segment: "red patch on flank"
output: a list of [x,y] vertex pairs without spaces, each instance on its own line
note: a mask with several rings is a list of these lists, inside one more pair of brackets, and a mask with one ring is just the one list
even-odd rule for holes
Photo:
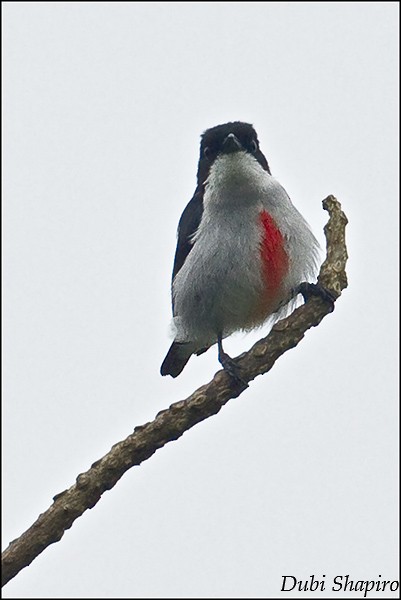
[[262,242],[260,250],[261,254],[263,269],[263,273],[266,284],[266,289],[269,300],[273,299],[275,295],[279,292],[285,276],[288,272],[289,262],[288,256],[284,244],[284,239],[275,222],[271,216],[267,211],[260,212],[260,219],[262,226]]

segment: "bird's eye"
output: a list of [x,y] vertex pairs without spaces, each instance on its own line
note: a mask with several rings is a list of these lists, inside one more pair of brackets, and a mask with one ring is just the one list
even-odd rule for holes
[[203,154],[206,159],[209,159],[211,155],[211,152],[209,147],[205,147],[203,150]]
[[250,144],[251,153],[252,152],[256,152],[258,149],[258,145],[256,141],[256,140],[253,139]]

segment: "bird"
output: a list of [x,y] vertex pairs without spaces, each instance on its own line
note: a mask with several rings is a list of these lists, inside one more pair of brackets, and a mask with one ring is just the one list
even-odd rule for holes
[[232,121],[212,127],[204,131],[201,137],[196,189],[179,220],[171,286],[174,339],[161,366],[161,375],[176,377],[181,373],[191,356],[201,354],[217,343],[219,362],[232,378],[246,385],[235,361],[223,350],[223,339],[237,331],[249,331],[262,325],[270,320],[274,322],[294,301],[298,294],[317,293],[315,283],[320,247],[307,222],[294,205],[286,191],[272,175],[266,158],[260,148],[258,137],[253,125],[240,121]]

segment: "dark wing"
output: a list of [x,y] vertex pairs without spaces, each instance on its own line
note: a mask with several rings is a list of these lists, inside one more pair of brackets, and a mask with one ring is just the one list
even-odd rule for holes
[[184,210],[180,219],[178,227],[178,236],[177,247],[175,255],[172,278],[173,281],[179,270],[180,270],[193,246],[192,241],[192,236],[196,231],[200,223],[203,211],[203,190],[197,190],[192,198]]

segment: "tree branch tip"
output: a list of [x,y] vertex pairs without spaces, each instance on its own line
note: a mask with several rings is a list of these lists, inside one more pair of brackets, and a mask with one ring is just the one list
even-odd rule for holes
[[327,211],[331,216],[335,212],[337,212],[340,218],[343,220],[345,225],[348,223],[348,219],[345,214],[342,210],[342,207],[340,202],[335,196],[331,194],[325,198],[322,202],[323,209]]

